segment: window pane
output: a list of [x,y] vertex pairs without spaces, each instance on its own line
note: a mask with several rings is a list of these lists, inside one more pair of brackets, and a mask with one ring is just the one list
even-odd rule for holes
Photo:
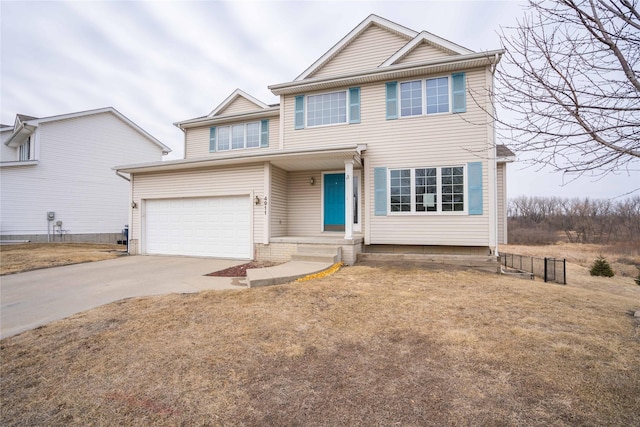
[[259,147],[260,143],[260,122],[254,122],[246,124],[246,148],[254,148]]
[[390,170],[390,208],[391,212],[411,212],[411,169],[402,169],[400,170]]
[[310,96],[307,98],[307,126],[325,125],[339,123],[346,123],[346,91]]
[[217,127],[217,147],[218,151],[230,150],[230,128],[227,126],[223,127]]
[[437,211],[437,188],[435,179],[436,169],[434,168],[420,168],[415,170],[416,177],[415,180],[415,212],[433,212]]
[[244,125],[233,125],[232,128],[232,149],[237,149],[244,148]]
[[464,211],[464,185],[462,185],[464,181],[464,167],[448,167],[446,168],[442,168],[442,180],[441,184],[442,200],[442,211]]
[[426,82],[426,86],[427,96],[426,100],[427,104],[427,114],[441,113],[449,111],[449,105],[448,98],[449,100],[448,77],[441,77],[443,78],[429,79]]
[[411,82],[405,82],[400,84],[401,112],[401,116],[410,116],[422,114],[422,81],[415,81]]

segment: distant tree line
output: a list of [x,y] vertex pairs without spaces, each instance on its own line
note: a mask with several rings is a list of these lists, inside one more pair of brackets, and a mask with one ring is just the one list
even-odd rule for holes
[[518,244],[547,244],[563,241],[578,243],[612,244],[619,242],[640,242],[640,195],[617,201],[605,199],[575,198],[543,197],[533,197],[522,196],[508,200],[508,235],[509,243]]

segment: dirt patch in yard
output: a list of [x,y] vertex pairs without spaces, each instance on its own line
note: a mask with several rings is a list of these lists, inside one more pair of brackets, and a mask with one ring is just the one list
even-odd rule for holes
[[604,286],[583,285],[583,270],[577,270],[570,285],[564,286],[476,272],[435,270],[416,263],[400,267],[362,266],[345,267],[333,275],[313,281],[263,288],[127,299],[0,341],[0,393],[3,397],[0,413],[1,425],[303,425],[307,426],[344,425],[640,425],[640,334],[632,313],[640,308],[640,287],[628,283],[628,278],[597,278]]
[[126,247],[122,245],[78,243],[29,243],[25,244],[16,244],[0,245],[0,275],[10,274],[45,268],[103,260],[115,258],[126,254]]

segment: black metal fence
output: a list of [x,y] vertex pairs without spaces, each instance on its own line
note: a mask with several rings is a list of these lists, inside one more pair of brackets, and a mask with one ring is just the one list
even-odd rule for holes
[[546,282],[553,282],[561,284],[566,284],[566,259],[542,258],[515,254],[501,253],[501,263],[506,267],[515,269],[531,273],[535,276],[541,278]]

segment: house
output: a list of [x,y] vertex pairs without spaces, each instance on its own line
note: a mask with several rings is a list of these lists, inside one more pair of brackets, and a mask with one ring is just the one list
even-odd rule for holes
[[130,250],[138,254],[170,254],[281,261],[289,260],[294,254],[335,247],[345,263],[352,264],[360,252],[391,251],[490,255],[497,253],[497,244],[506,238],[505,165],[514,155],[505,146],[498,155],[491,121],[493,70],[504,51],[474,52],[425,31],[418,32],[372,14],[292,81],[268,86],[281,99],[278,105],[268,105],[238,89],[205,116],[175,123],[185,134],[185,159],[166,162],[121,166],[116,169],[132,175],[132,212]]
[[112,107],[105,108],[41,118],[17,114],[14,125],[0,128],[2,137],[0,165],[1,196],[0,213],[0,236],[1,240],[60,241],[115,242],[122,239],[122,231],[129,221],[130,185],[115,173],[112,166],[128,162],[149,162],[159,160],[171,150]]

